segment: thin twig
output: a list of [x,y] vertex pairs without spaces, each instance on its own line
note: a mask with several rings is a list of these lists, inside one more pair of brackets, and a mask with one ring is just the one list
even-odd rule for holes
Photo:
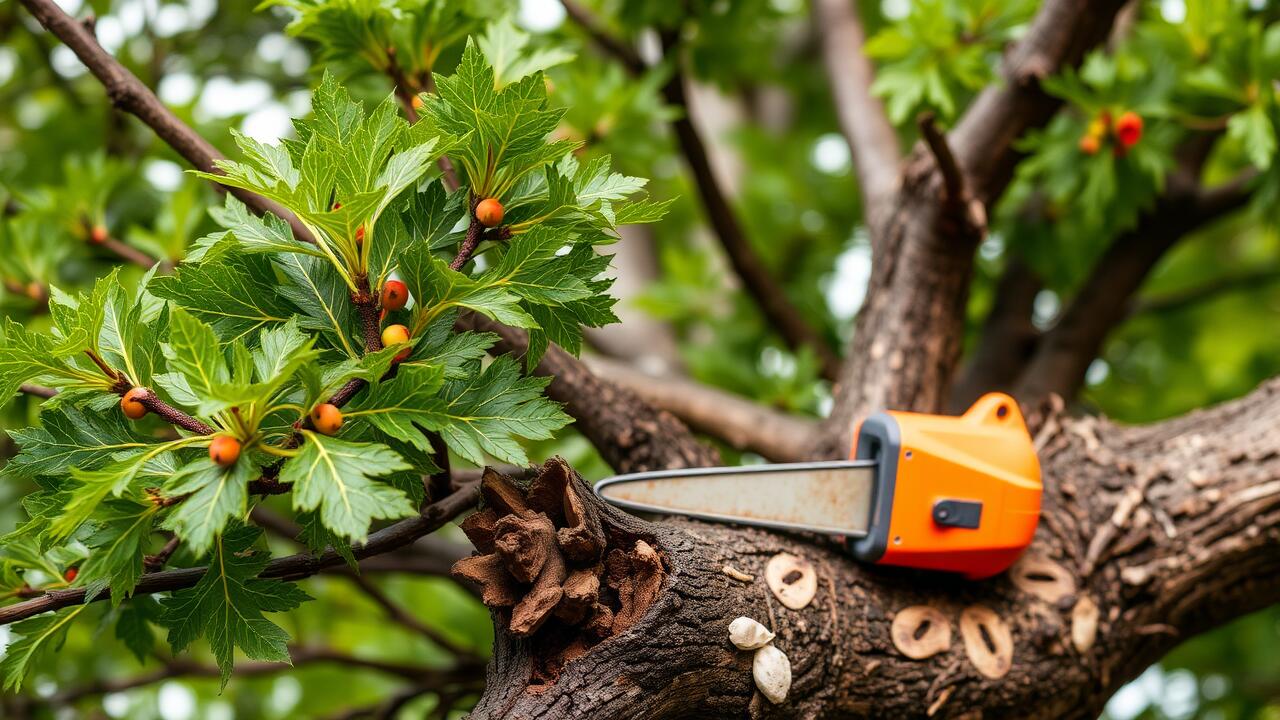
[[484,227],[475,214],[476,201],[473,197],[471,205],[471,220],[463,240],[455,257],[450,263],[450,268],[456,271],[460,271],[472,257],[482,237]]
[[32,384],[21,384],[20,391],[25,394],[46,399],[52,398],[58,394],[58,390],[48,387]]
[[389,618],[398,624],[424,637],[443,648],[456,657],[468,660],[478,660],[474,651],[459,644],[418,619],[394,601],[374,583],[359,573],[348,571],[346,575],[356,586],[386,613]]
[[144,558],[144,565],[148,572],[155,572],[161,570],[171,557],[180,545],[180,538],[175,535],[169,539],[159,552],[154,555],[150,556]]
[[218,431],[214,428],[161,400],[154,391],[148,389],[145,395],[136,399],[148,410],[167,422],[199,435],[212,435]]

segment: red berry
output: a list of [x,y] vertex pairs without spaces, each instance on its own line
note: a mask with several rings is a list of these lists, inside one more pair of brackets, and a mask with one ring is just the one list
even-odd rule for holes
[[122,398],[120,405],[125,416],[131,419],[136,420],[140,419],[146,415],[148,411],[146,407],[140,400],[146,397],[149,392],[146,388],[136,387],[129,390]]
[[501,203],[495,198],[487,198],[478,203],[475,210],[475,217],[479,220],[481,224],[488,228],[496,227],[502,222],[504,214],[504,209]]
[[101,225],[94,225],[91,229],[89,238],[91,243],[98,244],[103,244],[108,238],[108,232],[106,228]]
[[[384,346],[390,346],[408,342],[410,338],[408,330],[404,325],[395,324],[389,326],[383,330],[381,338]],[[410,355],[411,349],[407,348],[395,356],[397,362],[402,361]]]
[[340,210],[342,206],[341,202],[334,201],[332,208],[333,212],[334,211]]
[[365,236],[365,230],[364,226],[360,226],[355,233],[355,242],[359,245],[363,243]]
[[73,566],[66,569],[64,576],[65,580],[69,583],[74,581],[78,575],[78,568]]
[[237,439],[228,435],[216,435],[209,446],[209,457],[213,462],[222,467],[230,467],[238,460],[241,450],[241,444]]
[[383,286],[381,296],[381,302],[383,309],[393,311],[402,309],[406,305],[409,295],[407,287],[402,281],[396,280],[387,280]]
[[340,429],[343,423],[343,415],[339,408],[329,403],[325,403],[316,406],[311,412],[310,417],[313,425],[318,432],[327,435],[333,435]]
[[1100,142],[1098,138],[1091,133],[1080,138],[1078,146],[1081,152],[1087,155],[1094,155],[1100,150]]
[[1143,132],[1143,119],[1136,113],[1129,110],[1120,115],[1115,124],[1115,134],[1120,144],[1126,148],[1132,147],[1140,140]]

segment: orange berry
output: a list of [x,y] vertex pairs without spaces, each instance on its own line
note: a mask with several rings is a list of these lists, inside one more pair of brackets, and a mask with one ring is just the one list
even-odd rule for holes
[[1132,147],[1140,140],[1143,132],[1143,119],[1136,112],[1126,111],[1117,118],[1115,125],[1115,134],[1120,144],[1126,148]]
[[417,109],[421,109],[424,105],[424,104],[420,96],[415,95],[412,99],[411,104],[413,108]]
[[496,227],[503,221],[504,209],[501,203],[496,198],[487,198],[478,203],[475,210],[475,217],[479,220],[481,224],[488,228]]
[[1080,138],[1078,146],[1080,151],[1087,155],[1094,155],[1100,150],[1100,143],[1099,138],[1091,134],[1088,134]]
[[327,435],[333,435],[340,429],[343,423],[343,415],[339,408],[329,403],[323,403],[315,407],[310,414],[312,424],[318,432]]
[[93,244],[103,244],[108,238],[108,231],[103,225],[94,225],[91,229],[89,239]]
[[69,583],[74,581],[78,575],[78,568],[73,566],[66,569],[64,576],[65,580]]
[[218,435],[213,438],[208,450],[210,459],[220,467],[229,467],[235,464],[241,453],[241,444],[237,439],[228,435]]
[[149,392],[146,388],[136,387],[131,389],[122,397],[120,405],[122,410],[126,417],[135,420],[140,419],[146,415],[148,411],[146,407],[141,401]]
[[402,309],[406,305],[409,295],[407,287],[402,281],[396,280],[387,280],[383,286],[381,296],[381,302],[383,309],[393,311]]
[[27,294],[30,299],[38,302],[45,300],[45,292],[43,287],[40,283],[33,281],[28,283],[25,289]]
[[[408,330],[404,325],[395,324],[387,327],[383,330],[381,338],[384,346],[390,346],[403,343],[408,342],[410,337]],[[397,362],[402,361],[410,355],[412,349],[406,349],[394,357]]]
[[355,242],[359,245],[363,243],[365,236],[365,229],[364,225],[357,228],[355,235]]

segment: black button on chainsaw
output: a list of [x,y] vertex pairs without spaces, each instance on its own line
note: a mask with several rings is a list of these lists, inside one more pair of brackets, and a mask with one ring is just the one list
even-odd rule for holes
[[957,500],[941,500],[934,503],[932,514],[935,523],[941,526],[971,529],[977,529],[980,525],[982,502]]

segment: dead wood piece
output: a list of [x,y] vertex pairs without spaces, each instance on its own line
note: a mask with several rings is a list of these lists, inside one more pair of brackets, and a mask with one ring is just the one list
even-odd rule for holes
[[608,606],[598,603],[594,607],[591,613],[590,618],[584,626],[584,631],[598,639],[604,639],[611,635],[614,622],[614,613]]
[[524,598],[519,601],[513,609],[509,629],[516,636],[526,637],[536,632],[549,617],[563,596],[562,585],[566,578],[566,570],[563,558],[559,552],[549,552],[540,573]]
[[903,655],[916,660],[927,658],[950,649],[952,633],[948,618],[940,609],[926,605],[917,605],[905,608],[896,614],[891,625],[891,637],[895,646]]
[[493,507],[498,515],[519,514],[529,509],[522,491],[509,478],[492,468],[486,467],[482,475],[481,488],[486,507]]
[[631,553],[618,550],[610,551],[606,563],[608,584],[618,594],[619,608],[614,614],[612,634],[616,635],[622,633],[642,617],[647,610],[659,596],[666,573],[660,555],[644,540],[637,540]]
[[1075,593],[1076,586],[1074,577],[1066,568],[1044,557],[1028,554],[1022,557],[1010,570],[1010,576],[1014,584],[1021,590],[1051,604],[1055,604]]
[[505,567],[501,558],[494,554],[485,554],[462,559],[453,566],[452,573],[455,577],[473,582],[480,585],[482,589],[481,601],[488,607],[511,607],[520,600],[520,589]]
[[771,558],[766,567],[765,575],[767,583],[773,593],[784,606],[793,610],[803,609],[811,602],[817,592],[817,575],[811,563],[805,559],[788,553],[779,553]]
[[563,595],[555,610],[556,617],[570,624],[580,624],[598,603],[600,584],[599,576],[603,568],[598,565],[591,568],[574,570],[568,576],[563,585]]
[[532,583],[540,574],[550,555],[560,554],[555,545],[555,528],[548,516],[539,512],[527,511],[520,515],[508,515],[499,519],[495,526],[495,551],[515,579],[523,583]]
[[565,496],[574,472],[563,459],[556,457],[547,461],[540,470],[530,486],[527,495],[527,503],[530,508],[544,513],[559,526],[566,525],[564,514]]
[[557,539],[564,554],[571,562],[582,564],[598,562],[607,544],[600,520],[594,509],[584,504],[572,484],[564,488],[563,503],[565,526],[557,530]]
[[963,610],[960,620],[960,628],[967,655],[974,666],[981,674],[990,679],[1000,679],[1012,668],[1013,641],[1009,626],[995,611],[983,605],[971,605]]
[[482,553],[490,553],[494,552],[495,525],[498,519],[498,515],[493,508],[487,508],[470,515],[459,524],[460,528],[475,547]]

